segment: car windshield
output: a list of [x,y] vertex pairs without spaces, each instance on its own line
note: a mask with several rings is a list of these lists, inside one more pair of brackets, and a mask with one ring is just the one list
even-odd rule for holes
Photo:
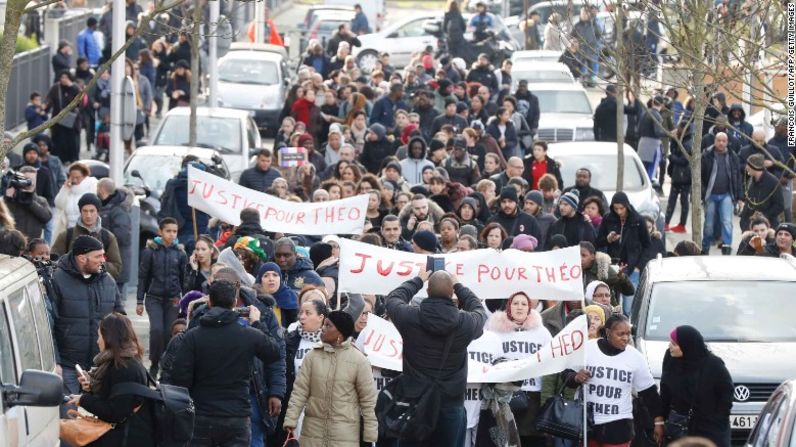
[[[615,154],[596,154],[592,155],[574,154],[564,154],[558,153],[552,156],[560,166],[561,175],[565,182],[565,187],[574,185],[575,174],[578,168],[587,168],[592,172],[591,186],[604,191],[612,191],[616,189],[617,158]],[[631,155],[626,154],[624,164],[624,189],[628,191],[637,191],[642,189],[644,185],[643,173]]]
[[572,82],[572,75],[568,72],[557,70],[530,70],[528,71],[512,71],[511,75],[515,86],[520,80],[525,80],[530,83],[551,82]]
[[219,65],[218,72],[219,81],[226,82],[244,84],[267,85],[279,84],[278,65],[271,61],[256,60],[241,58],[231,58],[229,59],[223,59]]
[[796,282],[774,281],[680,281],[659,283],[653,285],[645,335],[647,340],[668,341],[672,328],[686,324],[699,328],[706,342],[796,342],[796,325],[782,314],[783,310],[793,308],[793,292],[796,288]]
[[169,153],[161,155],[134,155],[130,158],[129,163],[125,170],[124,175],[125,184],[143,186],[140,179],[129,174],[134,170],[138,170],[147,186],[159,196],[165,187],[167,181],[176,175],[179,171],[182,157],[176,157]]
[[[556,62],[560,59],[560,55],[541,56],[537,55],[529,55],[527,56],[521,56],[517,57],[514,61],[515,66],[522,63],[530,64],[540,62]],[[514,75],[514,70],[511,74]]]
[[[197,146],[216,149],[223,154],[240,154],[242,149],[240,121],[236,118],[225,118],[205,116],[197,116]],[[176,145],[180,146],[189,144],[189,115],[170,115],[165,118],[162,127],[155,140],[153,145]]]
[[556,91],[551,90],[547,91],[532,91],[539,99],[540,113],[563,113],[592,114],[590,103],[586,93],[582,91]]

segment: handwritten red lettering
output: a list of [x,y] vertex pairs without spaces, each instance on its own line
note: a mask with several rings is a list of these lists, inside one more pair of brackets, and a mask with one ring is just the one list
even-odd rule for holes
[[368,259],[372,257],[372,256],[367,254],[361,253],[355,253],[354,256],[356,257],[360,257],[362,260],[359,268],[350,270],[350,272],[355,274],[360,273],[364,271],[367,260]]

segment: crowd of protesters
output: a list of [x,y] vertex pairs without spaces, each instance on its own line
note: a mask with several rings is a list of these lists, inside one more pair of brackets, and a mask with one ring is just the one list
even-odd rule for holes
[[[668,254],[654,216],[640,214],[623,191],[608,198],[591,184],[593,173],[584,166],[565,179],[546,142],[535,138],[540,116],[539,100],[523,81],[513,88],[510,60],[495,68],[484,53],[468,68],[461,58],[438,61],[419,51],[405,69],[396,69],[384,52],[369,75],[363,73],[349,53],[358,40],[346,25],[339,28],[332,57],[317,41],[310,41],[282,114],[273,147],[257,151],[254,166],[241,173],[240,185],[293,202],[320,202],[368,194],[365,230],[357,235],[312,236],[269,232],[256,209],[243,209],[237,227],[192,209],[187,205],[187,168],[207,169],[196,157],[185,157],[181,171],[167,185],[170,203],[164,202],[158,237],[146,242],[141,254],[135,312],[149,318],[149,374],[190,389],[196,405],[195,445],[279,446],[296,436],[306,446],[413,445],[384,436],[374,412],[377,392],[391,372],[371,367],[353,342],[372,314],[391,320],[404,337],[404,370],[414,368],[419,376],[438,367],[448,401],[441,410],[437,446],[495,446],[494,430],[524,446],[568,442],[538,433],[533,422],[541,405],[563,385],[574,387],[593,379],[597,368],[624,366],[635,379],[621,383],[621,412],[598,415],[593,422],[593,445],[627,445],[633,437],[631,390],[638,393],[654,419],[648,435],[663,442],[663,421],[686,402],[682,379],[704,364],[715,371],[701,398],[711,411],[696,418],[692,432],[723,446],[729,444],[727,373],[693,327],[674,329],[660,391],[629,341],[628,315],[641,270],[658,255],[703,255],[716,235],[725,248],[732,245],[731,216],[737,202],[744,234],[738,254],[766,256],[794,253],[795,230],[789,205],[795,148],[786,145],[784,120],[770,141],[746,123],[742,108],[722,104],[720,95],[706,114],[704,136],[693,136],[693,98],[680,104],[676,89],[651,97],[646,108],[633,98],[619,103],[610,84],[594,118],[597,140],[615,140],[617,106],[636,118],[627,130],[651,177],[668,175],[673,179],[665,231],[685,232],[690,179],[686,154],[672,146],[667,171],[662,147],[679,132],[686,151],[703,150],[702,183],[707,215],[703,245],[683,241]],[[28,182],[5,180],[0,210],[0,252],[53,264],[52,286],[48,290],[59,369],[67,395],[97,394],[79,372],[78,364],[104,375],[110,356],[106,339],[113,330],[124,334],[125,297],[129,273],[132,193],[109,179],[96,179],[78,159],[80,128],[100,130],[109,118],[109,77],[103,75],[71,124],[65,120],[24,147],[22,160],[7,160]],[[341,236],[396,250],[430,255],[484,249],[538,252],[578,246],[581,254],[586,308],[579,302],[554,302],[527,290],[483,304],[452,275],[426,273],[381,296],[337,293]],[[513,409],[513,430],[496,389],[471,392],[459,367],[468,351],[519,359],[491,341],[519,340],[541,346],[584,312],[590,320],[589,364],[583,370],[525,380],[518,388],[525,405]],[[190,53],[184,33],[141,42],[128,56],[128,69],[137,81],[143,132],[149,115],[190,102]],[[78,71],[57,70],[56,83],[46,97],[31,95],[30,128],[57,113],[79,93],[111,45],[94,40],[94,31],[110,22],[89,19],[78,41]],[[283,148],[304,148],[307,160],[300,167],[282,167],[279,161]],[[130,333],[123,357],[141,363],[143,349]],[[73,46],[64,42],[52,62],[68,68]],[[96,398],[75,398],[69,404],[102,409]],[[430,298],[417,305],[412,299],[427,280]],[[450,360],[443,355],[444,336],[454,331]],[[680,196],[681,224],[668,227]],[[119,437],[125,420],[112,431]],[[127,22],[128,36],[138,26]]]

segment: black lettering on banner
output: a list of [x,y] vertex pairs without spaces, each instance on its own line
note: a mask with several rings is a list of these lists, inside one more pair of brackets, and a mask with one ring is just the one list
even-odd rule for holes
[[388,380],[386,378],[382,377],[375,377],[374,379],[376,390],[379,391],[383,389],[386,384]]

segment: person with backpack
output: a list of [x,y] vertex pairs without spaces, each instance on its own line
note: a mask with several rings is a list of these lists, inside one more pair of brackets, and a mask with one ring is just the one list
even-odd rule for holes
[[108,273],[117,281],[120,277],[123,267],[121,256],[116,236],[108,230],[102,227],[102,222],[98,211],[102,209],[102,203],[98,196],[92,193],[86,193],[78,201],[79,216],[74,227],[68,228],[58,234],[52,247],[51,252],[60,256],[71,251],[73,243],[78,237],[86,235],[91,236],[101,241],[105,248],[106,261],[104,266]]
[[172,372],[174,385],[187,387],[194,400],[196,414],[192,446],[249,446],[251,441],[251,402],[249,385],[255,358],[259,358],[266,366],[280,360],[280,341],[269,334],[268,329],[260,320],[261,312],[254,304],[242,309],[234,309],[241,285],[224,280],[217,280],[211,284],[209,292],[210,309],[199,320],[199,326],[185,333],[182,347],[177,354]]
[[145,308],[149,319],[149,338],[150,345],[149,354],[151,363],[150,372],[153,377],[157,377],[159,369],[159,361],[169,341],[169,332],[171,325],[177,318],[179,310],[179,301],[182,296],[188,262],[188,258],[177,238],[178,229],[176,219],[166,218],[159,222],[159,236],[147,242],[146,247],[142,252],[139,271],[136,312],[139,316],[143,315]]
[[107,315],[100,321],[97,342],[100,351],[94,358],[94,367],[89,371],[77,375],[83,394],[72,394],[67,404],[81,407],[94,415],[103,422],[115,424],[112,429],[88,445],[93,447],[116,446],[153,446],[157,444],[153,414],[150,406],[143,397],[132,394],[118,394],[118,384],[133,383],[146,386],[148,382],[147,372],[142,362],[143,349],[138,340],[130,320],[123,315],[115,312]]
[[[387,433],[398,436],[401,447],[433,445],[439,447],[458,447],[464,444],[467,423],[464,402],[467,381],[468,345],[482,335],[487,316],[480,299],[447,271],[425,272],[404,283],[388,295],[386,302],[387,313],[403,338],[404,350],[402,374],[383,390],[379,398],[381,402],[377,408],[380,424],[390,423],[389,418],[395,413],[379,411],[391,406],[383,404],[386,398],[394,402],[400,399],[414,401],[413,396],[437,394],[439,405],[436,415],[424,410],[422,405],[413,405],[417,421],[436,420],[436,424],[421,431],[422,423],[414,427],[408,426],[400,433]],[[427,281],[427,298],[422,300],[419,306],[409,303]],[[393,394],[394,400],[385,394],[388,387]],[[458,299],[459,307],[452,300],[454,293]],[[433,385],[429,378],[435,378]]]

